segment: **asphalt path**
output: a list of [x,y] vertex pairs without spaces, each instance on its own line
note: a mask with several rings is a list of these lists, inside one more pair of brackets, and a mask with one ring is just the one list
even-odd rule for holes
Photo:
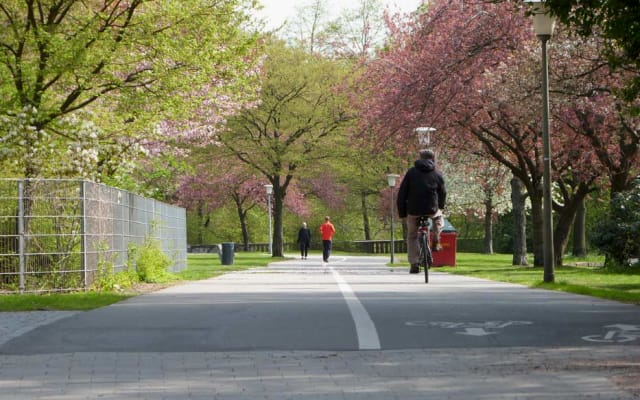
[[327,351],[496,348],[505,347],[586,347],[608,345],[637,347],[640,343],[640,309],[636,306],[582,296],[446,274],[432,270],[430,283],[425,284],[422,274],[410,275],[406,268],[389,268],[384,257],[334,257],[324,266],[319,258],[274,263],[270,266],[176,286],[99,309],[80,313],[37,328],[0,346],[0,354],[15,355],[91,352],[156,352],[289,351]]

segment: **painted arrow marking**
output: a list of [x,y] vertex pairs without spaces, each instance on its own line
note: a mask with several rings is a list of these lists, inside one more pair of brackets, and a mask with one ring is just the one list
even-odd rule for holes
[[461,322],[439,321],[427,322],[429,321],[409,321],[404,324],[410,326],[429,326],[447,329],[465,329],[454,333],[458,334],[472,336],[485,336],[499,333],[492,330],[500,329],[511,326],[522,325],[529,325],[533,323],[529,321],[494,321],[472,322]]
[[483,328],[477,328],[467,327],[464,332],[454,332],[457,334],[467,335],[474,336],[483,336],[495,334],[498,332],[488,332]]

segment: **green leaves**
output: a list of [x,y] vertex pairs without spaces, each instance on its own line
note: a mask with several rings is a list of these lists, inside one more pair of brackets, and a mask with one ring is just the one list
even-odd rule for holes
[[635,77],[629,78],[628,83],[623,93],[624,98],[630,102],[638,98],[640,94],[640,87],[638,75],[640,68],[640,3],[636,1],[618,0],[547,0],[546,3],[554,14],[564,23],[576,30],[580,35],[588,37],[596,34],[601,36],[607,40],[607,51],[610,64],[614,67],[619,67],[623,70],[633,69]]
[[637,236],[640,232],[640,183],[637,179],[635,188],[629,191],[625,192],[614,193],[611,203],[610,216],[595,227],[592,239],[593,243],[605,254],[619,266],[624,266],[628,265],[630,259],[640,257],[640,243]]
[[[84,142],[81,126],[89,122],[93,124],[98,135],[93,150],[100,154],[97,165],[104,165],[113,160],[130,159],[135,153],[128,150],[142,143],[148,144],[167,137],[157,135],[156,125],[166,119],[180,119],[189,117],[194,103],[201,102],[207,93],[206,87],[215,81],[218,95],[230,95],[248,79],[246,72],[254,63],[255,36],[241,29],[248,17],[240,8],[245,0],[186,0],[178,2],[133,0],[128,2],[89,2],[70,0],[62,2],[5,0],[0,7],[0,66],[0,116],[17,115],[26,108],[37,110],[29,126],[18,133],[19,139],[4,142],[13,146],[26,142],[28,153],[31,146],[26,135],[29,130],[47,133],[48,146],[56,156]],[[38,159],[26,159],[32,165],[23,165],[21,175],[52,176],[52,171],[40,168],[51,160],[51,155],[38,154]],[[57,169],[53,176],[75,175],[71,164]],[[0,124],[0,138],[6,138],[10,132],[6,124]],[[93,173],[114,173],[113,167]],[[78,126],[69,126],[74,119]],[[57,165],[66,160],[57,158]]]

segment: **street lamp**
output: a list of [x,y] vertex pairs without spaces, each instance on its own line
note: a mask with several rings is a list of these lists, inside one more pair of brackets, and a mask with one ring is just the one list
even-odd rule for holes
[[544,210],[543,233],[544,282],[554,282],[554,267],[555,261],[553,245],[553,231],[552,208],[551,185],[551,150],[549,128],[548,72],[547,42],[552,36],[555,22],[543,0],[524,0],[532,5],[533,19],[534,30],[541,43],[542,55],[542,89],[543,111],[542,129],[543,141],[543,206]]
[[271,199],[271,195],[273,191],[273,185],[269,184],[265,184],[264,186],[266,190],[267,198],[268,215],[269,227],[269,254],[273,255],[272,242],[272,216]]
[[432,127],[419,127],[415,129],[416,134],[417,132],[419,144],[422,146],[426,146],[430,145],[431,132],[437,131],[436,130],[436,129]]
[[395,174],[387,174],[387,179],[391,194],[390,209],[391,225],[390,223],[391,228],[390,243],[390,263],[393,264],[394,262],[395,245],[394,236],[394,211],[393,213],[394,207],[394,198],[393,193],[396,181],[399,175]]

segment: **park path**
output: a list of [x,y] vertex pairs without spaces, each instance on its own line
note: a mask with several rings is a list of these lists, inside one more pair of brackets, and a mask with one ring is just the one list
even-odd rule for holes
[[[585,336],[578,325],[576,336],[608,341],[586,341],[559,344],[511,345],[509,336],[518,337],[534,331],[539,320],[534,311],[502,321],[525,321],[524,316],[537,324],[511,326],[480,315],[460,315],[473,301],[510,308],[508,293],[517,292],[522,302],[529,302],[534,306],[556,299],[568,307],[585,307],[597,322],[604,310],[615,315],[615,321],[640,324],[638,309],[622,304],[463,277],[434,273],[433,282],[425,286],[418,276],[384,266],[386,259],[373,257],[334,257],[329,266],[323,266],[318,259],[286,261],[263,268],[173,287],[90,312],[34,314],[33,326],[29,327],[27,314],[0,313],[0,399],[303,399],[609,399],[632,399],[640,395],[640,348],[635,337],[601,331]],[[372,344],[366,321],[358,333],[358,312],[366,312],[375,330],[381,348],[360,349],[362,342]],[[429,320],[419,293],[440,299],[438,320]],[[418,338],[407,342],[407,331],[420,338],[419,332],[431,332],[434,343],[440,335],[445,346],[425,346]],[[469,297],[457,296],[464,307],[456,307],[454,296],[446,296],[454,287]],[[12,338],[2,337],[9,320],[17,320]],[[115,334],[111,339],[92,340],[102,333]],[[565,323],[559,331],[565,336],[572,332]],[[126,326],[115,329],[108,328],[116,321]],[[461,324],[463,320],[476,321],[474,326]],[[459,324],[454,326],[442,326],[445,321]],[[146,341],[139,334],[147,331]],[[493,325],[477,323],[485,320]]]

